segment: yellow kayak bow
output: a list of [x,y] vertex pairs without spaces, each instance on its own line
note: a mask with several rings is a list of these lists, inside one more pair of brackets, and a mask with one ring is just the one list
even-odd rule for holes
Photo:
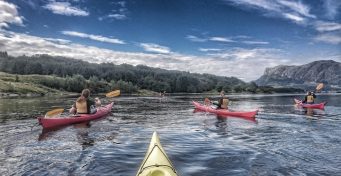
[[174,167],[165,152],[161,145],[158,135],[156,132],[154,132],[148,149],[144,159],[137,173],[137,176],[177,176],[177,173]]

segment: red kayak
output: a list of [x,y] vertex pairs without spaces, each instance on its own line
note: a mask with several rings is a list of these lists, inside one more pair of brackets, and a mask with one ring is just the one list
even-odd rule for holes
[[323,102],[318,104],[306,104],[301,102],[303,101],[296,99],[294,99],[294,102],[298,105],[304,108],[311,108],[320,109],[324,109],[325,104],[327,104],[327,102]]
[[228,116],[242,117],[249,118],[255,118],[258,112],[258,110],[246,112],[236,111],[231,111],[224,109],[215,109],[209,106],[206,106],[195,101],[192,102],[196,109],[207,112],[214,113],[219,115]]
[[97,108],[97,112],[94,114],[80,114],[75,116],[63,117],[54,117],[52,118],[38,117],[39,124],[43,126],[43,128],[51,128],[61,126],[78,123],[94,120],[102,117],[110,113],[113,105],[113,102],[105,106]]

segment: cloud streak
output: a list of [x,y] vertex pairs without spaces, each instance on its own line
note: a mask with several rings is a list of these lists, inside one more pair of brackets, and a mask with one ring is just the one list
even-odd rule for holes
[[313,40],[326,43],[337,45],[337,44],[341,44],[341,33],[326,33],[324,34],[320,34],[313,38]]
[[187,35],[186,38],[187,39],[193,42],[205,42],[208,40],[205,38],[200,38],[196,36],[192,35]]
[[221,42],[227,42],[225,43],[235,42],[235,41],[229,38],[223,37],[210,37],[209,39],[210,41]]
[[70,36],[78,37],[82,38],[86,38],[97,41],[109,43],[116,44],[125,44],[125,42],[119,39],[113,38],[104,37],[99,35],[88,34],[75,31],[62,31],[62,34]]
[[272,16],[279,17],[290,20],[293,22],[298,23],[305,23],[308,19],[312,19],[316,18],[316,16],[310,13],[310,8],[308,5],[304,4],[299,1],[297,2],[293,1],[281,0],[256,0],[252,1],[246,0],[226,0],[224,1],[229,2],[234,5],[240,7],[257,9],[261,11],[263,11],[265,16]]
[[317,21],[314,25],[316,30],[320,32],[338,31],[340,31],[341,29],[341,24],[339,23],[331,22]]
[[270,48],[256,48],[252,49],[238,48],[232,48],[234,49],[222,50],[224,51],[219,51],[215,53],[207,54],[209,55],[216,58],[225,59],[239,59],[241,60],[259,58],[277,58],[276,55],[281,55],[282,50],[278,49]]
[[42,7],[49,10],[52,12],[52,13],[61,15],[72,16],[89,16],[90,13],[77,7],[72,6],[69,2],[57,2],[51,1],[53,2],[50,2],[44,6]]
[[8,28],[10,23],[11,24],[19,25],[23,26],[23,19],[24,19],[21,15],[20,17],[17,10],[17,6],[11,3],[5,2],[7,1],[2,1],[0,0],[0,28],[4,28],[4,27]]
[[139,46],[143,48],[145,51],[150,52],[164,54],[170,54],[171,52],[170,48],[156,44],[150,43],[141,43]]
[[[211,37],[202,37],[202,38],[192,35],[187,35],[185,38],[193,42],[205,42],[210,41],[214,42],[231,43],[237,43],[251,45],[265,45],[270,43],[266,41],[252,40],[252,37],[248,36],[240,36],[226,37],[217,37],[219,36]],[[210,49],[200,48],[199,51],[208,52],[206,51],[211,51]]]
[[322,21],[318,21],[313,24],[312,24],[315,29],[316,30],[320,33],[316,35],[316,36],[311,39],[315,41],[316,42],[321,42],[336,45],[341,44],[341,24],[339,23]]
[[269,44],[269,42],[263,41],[254,41],[248,40],[246,41],[242,41],[242,43],[252,45],[265,45]]

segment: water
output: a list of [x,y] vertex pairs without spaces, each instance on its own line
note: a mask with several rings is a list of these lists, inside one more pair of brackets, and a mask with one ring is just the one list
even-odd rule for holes
[[[162,99],[155,97],[123,97],[115,98],[115,103],[112,114],[100,120],[94,121],[89,124],[81,124],[69,126],[53,131],[45,131],[40,127],[34,126],[37,122],[36,117],[58,106],[66,108],[72,103],[73,98],[42,98],[0,99],[0,175],[105,175],[126,176],[135,175],[144,157],[153,131],[158,131],[163,146],[180,175],[192,176],[201,175],[209,176],[226,175],[336,175],[341,173],[341,95],[320,95],[319,100],[329,101],[324,111],[320,110],[306,111],[293,106],[293,95],[238,95],[230,96],[232,102],[231,109],[249,110],[260,109],[256,122],[238,118],[224,118],[200,112],[193,113],[192,100],[203,101],[204,95],[184,95],[182,96],[172,96]],[[104,103],[110,102],[108,99],[103,99]]]

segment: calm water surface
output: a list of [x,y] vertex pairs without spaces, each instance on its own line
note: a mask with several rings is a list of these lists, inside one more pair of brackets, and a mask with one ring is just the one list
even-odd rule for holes
[[[162,99],[155,97],[123,97],[115,98],[115,104],[110,115],[105,118],[86,124],[81,124],[69,126],[53,131],[45,131],[40,127],[35,125],[37,116],[59,106],[66,108],[72,103],[73,98],[58,98],[54,97],[13,99],[0,99],[0,175],[101,175],[130,176],[135,175],[147,149],[153,131],[157,131],[163,146],[180,175],[188,176],[249,175],[337,175],[341,173],[341,95],[320,95],[317,101],[328,101],[325,110],[312,110],[307,111],[293,106],[293,98],[299,95],[273,95],[269,96],[255,95],[233,95],[229,96],[232,100],[231,109],[240,110],[249,110],[260,109],[256,122],[230,117],[226,118],[201,112],[193,112],[192,100],[203,101],[204,95],[185,95],[183,96],[172,96]],[[108,99],[103,99],[104,103],[110,102]]]

